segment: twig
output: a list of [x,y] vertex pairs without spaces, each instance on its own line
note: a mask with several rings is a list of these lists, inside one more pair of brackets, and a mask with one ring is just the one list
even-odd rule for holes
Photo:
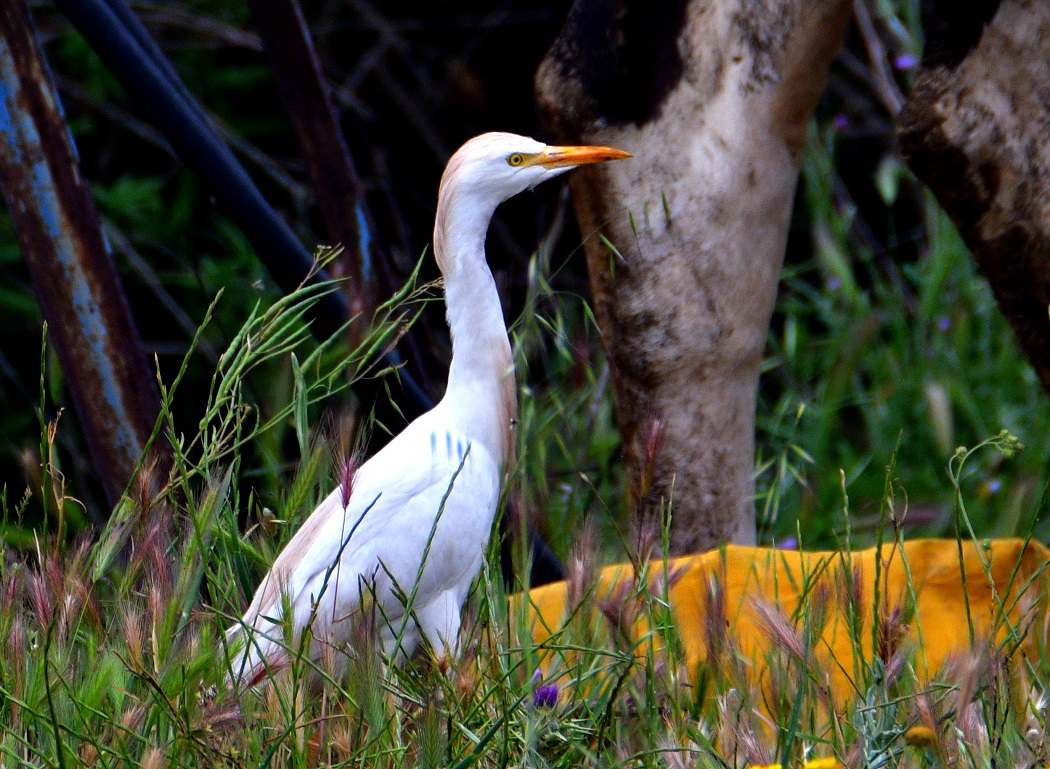
[[138,13],[143,22],[147,24],[179,28],[215,39],[226,46],[245,48],[258,52],[262,52],[262,42],[257,34],[221,22],[213,17],[198,13],[192,13],[173,5],[160,6],[153,4],[135,3]]
[[[186,314],[164,286],[158,275],[148,263],[138,252],[124,233],[109,220],[103,220],[103,228],[105,235],[116,251],[121,253],[134,273],[150,288],[156,298],[172,317],[180,328],[192,339],[196,336],[198,328],[191,318]],[[213,346],[205,340],[201,339],[198,345],[201,351],[214,366],[218,364],[218,355]]]
[[894,79],[889,63],[885,47],[876,29],[867,6],[867,0],[854,0],[854,14],[860,34],[864,42],[871,66],[872,84],[884,107],[895,117],[903,107],[904,98]]

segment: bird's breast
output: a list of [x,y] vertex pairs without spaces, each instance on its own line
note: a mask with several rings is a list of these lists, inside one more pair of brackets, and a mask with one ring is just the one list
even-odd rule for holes
[[484,446],[471,440],[457,431],[434,431],[431,440],[436,487],[440,492],[440,499],[435,508],[432,526],[434,534],[430,550],[433,565],[446,574],[457,572],[469,573],[471,579],[478,568],[489,536],[498,504],[500,487],[500,469],[497,461]]

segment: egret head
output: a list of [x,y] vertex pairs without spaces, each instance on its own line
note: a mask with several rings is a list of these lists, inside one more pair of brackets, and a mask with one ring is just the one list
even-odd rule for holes
[[446,243],[450,237],[455,237],[457,228],[487,227],[492,214],[500,203],[527,189],[532,188],[577,166],[630,157],[626,152],[606,147],[588,146],[551,146],[527,137],[504,132],[493,132],[480,135],[466,142],[449,160],[441,181],[434,235],[435,252],[442,271],[446,270]]
[[480,135],[466,142],[449,161],[444,178],[452,176],[458,183],[491,197],[500,202],[565,172],[576,166],[629,157],[629,153],[605,147],[567,147],[551,146],[530,138],[509,133],[493,132]]

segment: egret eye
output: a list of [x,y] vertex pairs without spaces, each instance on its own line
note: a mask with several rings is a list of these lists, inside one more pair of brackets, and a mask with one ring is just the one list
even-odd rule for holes
[[508,162],[511,166],[516,167],[523,165],[525,159],[523,154],[519,153],[514,153],[508,157]]

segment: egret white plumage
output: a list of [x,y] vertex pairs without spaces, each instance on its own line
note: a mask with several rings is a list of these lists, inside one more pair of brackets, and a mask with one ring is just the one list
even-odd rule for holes
[[402,598],[414,592],[413,619],[406,623],[400,651],[410,656],[423,635],[437,651],[455,648],[461,608],[482,561],[498,503],[503,471],[512,456],[517,407],[512,355],[498,293],[485,258],[485,238],[494,209],[505,200],[577,166],[628,157],[626,152],[604,147],[557,147],[509,133],[486,133],[467,142],[451,158],[441,179],[433,240],[434,254],[444,279],[447,315],[454,347],[445,397],[357,470],[348,488],[338,487],[312,513],[281,553],[259,587],[243,619],[226,633],[234,651],[232,680],[243,685],[259,680],[267,669],[279,668],[287,652],[281,627],[286,606],[296,643],[309,622],[312,630],[311,658],[321,659],[327,646],[337,651],[350,640],[354,616],[363,596],[374,596],[384,619],[378,628],[386,653],[391,653],[406,611]]

